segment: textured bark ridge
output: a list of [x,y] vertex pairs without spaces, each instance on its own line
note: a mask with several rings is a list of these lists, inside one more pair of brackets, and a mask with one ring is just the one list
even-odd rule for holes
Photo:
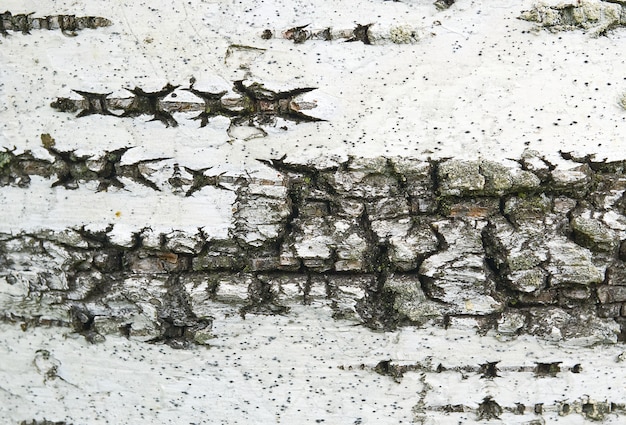
[[[73,90],[84,99],[57,98],[50,106],[62,112],[75,112],[80,110],[76,117],[81,117],[97,114],[124,118],[145,115],[153,115],[152,121],[160,121],[167,127],[176,127],[178,123],[171,113],[178,112],[200,112],[193,120],[200,120],[200,126],[205,127],[211,117],[223,116],[231,119],[231,125],[260,125],[274,123],[277,118],[298,122],[313,122],[322,120],[305,114],[300,111],[315,108],[316,103],[299,101],[298,97],[316,88],[300,88],[279,92],[266,89],[261,83],[244,84],[241,80],[233,82],[233,93],[229,97],[226,90],[214,93],[199,90],[193,87],[196,80],[192,78],[189,88],[183,89],[190,92],[203,102],[189,102],[163,101],[167,96],[174,95],[179,86],[168,84],[157,92],[147,92],[140,88],[126,89],[135,96],[127,98],[109,98],[110,93],[96,93]],[[122,111],[116,114],[110,110]]]
[[[0,235],[0,304],[6,320],[24,323],[69,326],[95,342],[112,333],[184,347],[192,341],[203,343],[210,339],[212,318],[215,314],[287,314],[295,303],[326,305],[334,318],[354,320],[372,328],[389,329],[405,325],[459,327],[467,326],[508,339],[527,333],[552,340],[575,339],[585,344],[612,343],[624,339],[626,328],[626,271],[625,162],[603,162],[564,153],[558,166],[529,150],[519,160],[502,163],[480,160],[414,160],[398,158],[353,158],[343,161],[326,158],[310,164],[289,163],[285,158],[260,161],[277,172],[276,181],[206,174],[206,170],[193,170],[184,178],[180,167],[152,170],[156,188],[177,195],[204,196],[196,192],[205,184],[231,190],[236,194],[228,239],[216,239],[199,229],[195,233],[176,231],[161,235],[147,228],[125,238],[111,237],[112,225],[97,233],[80,226],[60,232],[43,230]],[[23,186],[26,174],[39,168],[21,163],[36,161],[6,151],[1,169],[3,185]],[[60,181],[80,183],[89,176],[114,191],[117,174],[90,170],[86,175],[69,173],[72,179],[59,179],[53,185],[70,189],[75,187]]]
[[537,362],[533,365],[499,366],[499,361],[490,361],[476,365],[464,365],[450,366],[434,362],[430,356],[426,361],[412,363],[404,361],[383,360],[374,365],[339,365],[341,371],[365,370],[389,377],[398,384],[402,382],[405,376],[418,372],[422,377],[423,389],[419,394],[419,399],[413,410],[417,423],[428,423],[426,418],[434,413],[468,413],[477,421],[494,419],[507,420],[502,415],[507,414],[517,416],[535,414],[537,419],[522,423],[529,424],[544,423],[542,415],[555,414],[561,417],[571,415],[579,415],[590,421],[602,421],[611,415],[622,415],[626,410],[626,404],[607,401],[599,401],[587,396],[572,400],[562,400],[545,403],[533,403],[527,404],[519,402],[505,404],[497,402],[498,396],[487,395],[471,404],[436,404],[430,400],[438,398],[433,394],[433,390],[446,392],[446,389],[435,390],[427,381],[443,381],[452,375],[461,375],[463,380],[475,378],[489,382],[497,381],[505,375],[515,374],[521,380],[526,374],[537,379],[570,377],[574,379],[584,370],[581,364],[564,365],[562,361],[546,362]]
[[37,30],[41,29],[52,30],[61,30],[63,34],[70,36],[76,36],[78,31],[86,28],[93,29],[110,26],[112,22],[106,18],[93,16],[77,17],[74,15],[61,15],[47,16],[42,18],[32,17],[33,13],[13,15],[11,12],[7,11],[0,14],[0,34],[7,36],[9,35],[8,31],[21,32],[24,34],[29,34],[31,30]]
[[289,28],[283,31],[274,31],[270,29],[264,30],[260,37],[264,39],[281,38],[292,41],[296,44],[301,44],[307,41],[326,41],[339,40],[347,42],[361,42],[367,45],[402,44],[413,44],[419,42],[426,34],[425,30],[420,28],[415,28],[409,25],[399,25],[388,28],[381,28],[372,23],[367,24],[357,24],[353,29],[334,29],[330,27],[318,29],[312,29],[307,25]]

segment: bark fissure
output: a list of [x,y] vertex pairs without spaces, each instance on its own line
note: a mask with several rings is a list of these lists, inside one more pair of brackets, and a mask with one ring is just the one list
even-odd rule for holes
[[[131,190],[158,190],[172,196],[206,196],[201,190],[206,186],[232,191],[235,197],[228,239],[216,239],[202,230],[155,233],[149,227],[134,233],[121,245],[109,236],[115,226],[94,232],[79,226],[60,231],[45,231],[0,235],[1,284],[11,296],[2,296],[6,320],[30,323],[65,323],[95,342],[110,332],[184,347],[189,341],[209,341],[212,311],[232,309],[232,314],[288,314],[293,304],[328,305],[335,318],[354,320],[378,330],[408,325],[452,327],[470,323],[481,333],[490,332],[507,339],[525,333],[552,339],[580,338],[597,344],[621,340],[626,324],[626,268],[623,259],[625,209],[619,207],[624,190],[622,165],[602,165],[572,157],[574,166],[559,168],[528,151],[517,169],[486,161],[437,160],[422,161],[397,158],[353,158],[330,165],[288,163],[285,157],[259,161],[279,172],[275,181],[210,173],[210,168],[192,170],[180,164],[158,167],[162,158],[148,159],[129,165],[120,164],[127,147],[89,158],[59,149],[50,135],[42,135],[43,146],[53,155],[54,161],[36,159],[32,154],[5,150],[0,159],[1,184],[22,188],[33,174],[56,179],[52,190],[80,189],[90,181],[113,197],[129,177],[142,184]],[[139,164],[155,164],[150,171]],[[596,202],[586,201],[593,192]]]

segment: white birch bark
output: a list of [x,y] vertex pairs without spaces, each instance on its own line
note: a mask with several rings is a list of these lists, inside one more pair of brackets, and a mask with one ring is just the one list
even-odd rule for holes
[[624,2],[595,0],[566,3],[461,1],[451,2],[361,0],[357,2],[257,0],[131,1],[6,1],[0,20],[0,300],[0,419],[7,423],[43,424],[124,423],[487,423],[498,418],[504,423],[622,423],[626,411],[623,330],[626,325],[626,234],[624,164]]

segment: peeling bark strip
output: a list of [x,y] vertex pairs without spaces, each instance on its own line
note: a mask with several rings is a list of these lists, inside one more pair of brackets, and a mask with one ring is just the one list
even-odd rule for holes
[[522,12],[520,19],[538,23],[538,28],[545,28],[554,32],[578,29],[584,29],[594,36],[604,35],[609,31],[616,28],[626,26],[626,1],[620,0],[578,0],[574,1],[550,5],[541,2],[537,4],[530,10]]
[[347,42],[361,42],[367,45],[392,43],[397,44],[413,44],[419,41],[423,36],[423,30],[404,25],[394,26],[390,28],[383,29],[379,29],[372,23],[363,25],[358,23],[354,29],[335,30],[329,27],[321,29],[308,29],[309,25],[297,26],[283,31],[277,32],[267,29],[262,32],[261,38],[266,40],[274,38],[281,38],[293,41],[294,43],[299,44],[312,40],[330,41],[335,40],[341,40]]
[[[57,149],[51,135],[42,135],[42,143],[56,159],[51,163],[6,150],[0,157],[1,182],[20,187],[27,185],[29,174],[56,176],[55,185],[73,189],[81,180],[98,181],[98,188],[120,187],[121,177],[130,178],[146,186],[199,197],[205,185],[232,189],[235,196],[228,239],[215,239],[202,231],[157,233],[147,228],[121,239],[112,225],[96,233],[80,227],[58,230],[0,234],[0,303],[6,320],[20,321],[25,326],[44,324],[70,326],[95,341],[111,333],[181,346],[210,339],[211,317],[217,311],[239,314],[288,314],[290,304],[327,305],[334,318],[352,319],[372,328],[391,329],[401,325],[468,327],[506,339],[525,333],[552,340],[575,339],[584,344],[611,343],[626,339],[626,161],[606,162],[564,153],[560,167],[531,151],[507,165],[484,160],[414,160],[399,158],[354,158],[325,165],[288,163],[286,157],[260,161],[278,172],[275,181],[207,174],[207,169],[194,170],[178,165],[160,168],[154,159],[153,182],[146,178],[141,164],[118,165],[127,148],[105,153],[91,169],[87,158]],[[535,374],[551,375],[563,371],[557,363],[537,364]],[[493,363],[480,372],[497,377],[498,367]]]
[[[317,104],[296,100],[300,95],[315,90],[315,88],[301,88],[280,92],[276,92],[265,88],[262,84],[256,83],[244,85],[243,81],[235,81],[232,89],[237,97],[227,97],[227,91],[214,93],[201,91],[194,88],[194,78],[188,88],[182,89],[192,93],[204,102],[184,102],[164,101],[163,99],[174,92],[180,86],[174,86],[168,83],[161,91],[147,92],[140,88],[128,89],[135,96],[128,98],[107,98],[111,95],[73,90],[84,98],[77,100],[66,98],[57,98],[50,106],[62,112],[74,112],[81,110],[76,117],[82,117],[94,114],[122,117],[134,117],[142,115],[153,115],[152,121],[160,121],[167,127],[176,127],[178,123],[171,114],[177,112],[200,112],[193,120],[200,120],[200,127],[206,126],[211,117],[224,116],[231,119],[231,125],[264,125],[272,123],[278,118],[299,122],[314,122],[323,120],[304,114],[300,111],[315,108]],[[122,110],[121,114],[115,114],[110,110]]]
[[78,31],[86,28],[95,29],[101,27],[111,26],[112,22],[105,18],[92,16],[82,17],[77,17],[74,15],[56,15],[39,18],[31,17],[35,13],[13,15],[11,12],[7,11],[0,14],[0,33],[5,36],[9,35],[9,30],[22,32],[24,34],[29,34],[31,30],[43,29],[52,30],[60,29],[63,34],[70,36],[76,36]]

